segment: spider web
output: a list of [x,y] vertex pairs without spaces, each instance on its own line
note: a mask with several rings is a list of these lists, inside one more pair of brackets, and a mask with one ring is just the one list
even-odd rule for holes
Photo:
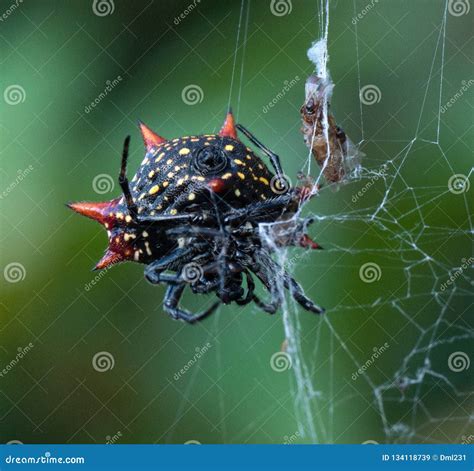
[[[446,36],[449,1],[440,9],[439,28],[416,125],[409,140],[385,140],[381,145],[389,150],[387,159],[373,158],[376,139],[372,140],[364,128],[363,69],[360,62],[361,47],[356,21],[354,28],[358,84],[361,91],[359,113],[361,138],[357,145],[369,156],[339,186],[338,198],[344,199],[345,194],[352,193],[353,208],[327,215],[313,214],[320,228],[336,222],[339,230],[363,235],[366,231],[381,231],[389,242],[389,249],[362,244],[360,248],[333,243],[329,251],[332,257],[360,259],[360,255],[371,262],[362,265],[358,275],[369,284],[380,278],[388,265],[404,274],[400,289],[378,293],[370,303],[362,304],[343,303],[330,309],[317,325],[310,353],[300,321],[299,310],[295,303],[288,301],[283,308],[284,327],[295,381],[294,396],[300,434],[314,443],[332,443],[338,435],[333,426],[338,409],[360,393],[360,389],[351,385],[352,393],[346,396],[334,392],[341,387],[334,375],[340,366],[338,351],[343,350],[354,368],[353,381],[365,382],[365,396],[369,408],[377,414],[382,433],[376,437],[367,437],[367,443],[379,442],[465,441],[472,423],[471,393],[455,374],[469,368],[468,341],[473,339],[473,332],[463,316],[467,313],[469,291],[472,281],[466,272],[473,260],[467,251],[462,262],[450,264],[447,257],[441,257],[434,249],[445,238],[468,236],[473,232],[466,194],[463,190],[458,201],[466,210],[466,223],[464,228],[433,226],[425,210],[430,204],[448,194],[449,188],[413,182],[409,175],[411,163],[424,146],[445,164],[449,175],[458,175],[446,155],[442,143],[442,113]],[[373,342],[373,351],[361,356],[361,349],[349,342],[338,318],[361,312],[376,317],[382,323],[380,340]],[[318,5],[319,37],[307,55],[314,61],[317,75],[323,78],[329,77],[328,65],[329,1],[323,1]],[[402,349],[405,353],[388,370],[378,364],[374,375],[373,367],[390,347],[393,337],[388,331],[392,325],[408,324],[415,334]],[[280,265],[287,268],[292,257],[288,250],[278,249],[269,235],[270,231],[261,231],[276,252]],[[320,379],[319,358],[327,359],[326,365],[330,371],[330,383],[325,385]],[[362,209],[358,203],[365,193],[364,189],[376,185],[378,192]],[[426,127],[429,101],[436,98],[437,113]],[[444,408],[430,396],[436,390],[447,399],[452,407]],[[324,106],[323,130],[328,135],[327,96]],[[457,274],[455,283],[450,283],[448,290],[443,284],[453,272]],[[430,304],[430,314],[419,315],[423,303]],[[332,190],[329,185],[320,190],[320,198]],[[472,169],[467,176],[463,175],[461,185],[467,185]],[[453,316],[454,305],[459,309],[461,301],[465,308]],[[314,168],[310,153],[306,168]],[[354,0],[354,19],[360,10]],[[389,155],[395,144],[401,146],[397,152]],[[321,183],[322,171],[316,176],[316,183]],[[461,365],[453,366],[456,356]],[[400,204],[405,207],[403,215],[399,208]],[[373,87],[373,93],[380,93],[377,87]],[[329,153],[322,169],[328,164]]]
[[[468,273],[472,260],[469,239],[472,227],[466,188],[472,169],[459,177],[459,169],[453,164],[443,143],[443,114],[440,107],[450,98],[444,93],[449,0],[431,7],[436,33],[420,52],[427,64],[416,115],[406,122],[401,135],[384,137],[371,120],[370,102],[381,90],[376,86],[363,95],[369,76],[362,58],[371,47],[360,39],[363,22],[356,21],[351,30],[359,99],[352,110],[356,115],[345,129],[358,148],[349,157],[363,156],[361,162],[338,184],[326,183],[310,152],[300,168],[322,186],[316,197],[306,204],[295,218],[311,215],[315,220],[309,232],[325,235],[325,252],[316,258],[311,253],[278,248],[272,236],[272,225],[261,226],[261,236],[275,254],[275,258],[287,272],[313,272],[315,283],[324,276],[334,279],[332,301],[324,315],[316,319],[301,310],[281,285],[276,287],[285,301],[282,307],[284,340],[281,353],[276,351],[274,369],[291,369],[291,401],[298,426],[298,440],[311,443],[357,442],[362,443],[419,443],[465,442],[471,433],[473,419],[470,388],[465,376],[470,364],[469,346],[474,334],[466,316],[470,305],[472,280]],[[250,3],[241,2],[228,104],[238,102],[237,117],[240,108]],[[319,76],[330,77],[330,1],[321,0],[317,4],[318,31],[312,56]],[[229,414],[224,393],[220,393],[217,407],[221,418],[218,422],[224,441],[239,441],[239,437],[231,436],[224,420]],[[434,164],[422,161],[427,156],[442,165],[442,171],[431,180],[420,178],[419,169]],[[456,217],[433,218],[433,206],[440,211],[449,211],[437,203],[448,198],[457,208]],[[183,397],[192,397],[201,369],[195,368],[183,393]],[[364,294],[352,293],[343,279],[347,273],[357,278],[358,288]],[[225,371],[221,347],[214,348],[218,371]],[[331,103],[337,119],[343,108],[337,101],[337,91]],[[397,77],[392,88],[409,79],[405,68]],[[352,5],[354,18],[367,5],[354,1]],[[184,413],[187,405],[184,400],[176,411],[176,422]],[[371,424],[369,436],[359,421]],[[327,105],[323,121],[327,135]],[[439,249],[448,239],[452,242],[443,250]],[[214,331],[218,329],[218,314],[214,319]],[[239,52],[241,56],[240,71],[237,65]],[[364,406],[353,406],[355,399]]]

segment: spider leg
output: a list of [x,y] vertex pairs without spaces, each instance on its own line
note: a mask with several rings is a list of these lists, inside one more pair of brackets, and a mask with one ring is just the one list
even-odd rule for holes
[[295,300],[306,310],[313,312],[317,314],[322,314],[326,311],[324,309],[318,306],[304,294],[302,287],[289,275],[285,272],[283,276],[283,280],[285,288],[289,290]]
[[249,303],[253,300],[254,300],[254,294],[255,284],[250,274],[246,271],[245,274],[247,282],[247,293],[245,297],[240,299],[236,300],[237,305],[245,305]]
[[257,306],[265,312],[272,315],[276,313],[280,306],[280,300],[274,300],[269,303],[266,303],[262,301],[255,295],[254,294],[253,299],[253,300]]
[[127,207],[131,217],[135,221],[137,220],[137,216],[138,212],[137,207],[132,197],[131,193],[128,179],[126,173],[127,163],[129,151],[130,136],[127,136],[125,140],[122,155],[121,168],[118,180],[126,201]]
[[232,211],[230,214],[224,217],[224,224],[247,221],[245,220],[258,221],[260,217],[267,221],[271,217],[278,216],[286,210],[291,202],[292,195],[288,193],[287,194],[276,197],[270,200],[256,203],[248,207]]
[[282,176],[283,172],[282,170],[279,156],[272,151],[268,148],[262,143],[249,131],[243,126],[237,123],[236,127],[240,131],[255,145],[263,152],[268,156],[278,176]]
[[171,265],[189,256],[193,253],[193,250],[189,248],[176,248],[168,254],[154,261],[145,268],[145,276],[150,283],[155,284],[162,282],[175,283],[179,281],[182,281],[178,275],[163,274],[161,272],[167,269]]
[[186,285],[184,283],[177,285],[170,285],[167,289],[163,306],[165,310],[172,318],[182,320],[191,324],[201,320],[213,313],[220,304],[219,300],[216,302],[207,309],[199,313],[193,314],[185,310],[179,308],[178,305]]
[[197,213],[184,213],[186,214],[170,215],[149,216],[143,217],[139,217],[137,221],[143,224],[166,223],[177,223],[175,224],[184,223],[201,223],[205,221],[206,217],[201,214]]
[[[281,277],[283,282],[283,286],[288,290],[296,301],[306,310],[319,314],[324,313],[324,309],[318,306],[305,295],[301,286],[285,271],[275,262],[271,259],[269,255],[259,250],[256,255],[260,258],[260,263],[255,273],[265,286],[272,294],[272,300],[270,304],[265,306],[271,309],[276,306],[277,308],[281,303],[280,294],[275,290],[276,278]],[[264,304],[259,300],[255,300],[256,304],[260,306],[264,310],[269,311],[259,304]]]
[[152,284],[157,284],[164,283],[176,285],[182,283],[182,279],[179,275],[175,274],[158,272],[154,272],[156,273],[148,274],[146,273],[145,275],[148,281]]
[[222,233],[218,230],[210,228],[204,227],[200,227],[189,225],[184,226],[180,226],[167,230],[166,233],[168,235],[172,235],[176,237],[183,236],[202,236],[202,238],[206,237],[215,238],[223,238]]
[[266,288],[271,293],[271,299],[269,303],[262,302],[257,295],[253,294],[252,299],[262,310],[270,314],[275,314],[281,305],[281,296],[278,290],[275,288],[276,284],[275,278],[278,272],[278,270],[271,267],[267,262],[272,260],[268,257],[264,257],[263,259],[265,263],[262,268],[262,264],[251,267],[252,270]]

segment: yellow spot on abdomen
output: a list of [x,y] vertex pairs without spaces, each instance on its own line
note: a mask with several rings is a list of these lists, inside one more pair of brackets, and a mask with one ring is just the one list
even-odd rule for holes
[[175,215],[177,214],[177,210],[175,209],[171,209],[170,212],[171,215]]
[[232,174],[231,173],[227,173],[223,175],[222,178],[222,179],[226,180],[232,177]]
[[151,195],[156,194],[159,190],[159,185],[155,185],[149,190],[149,194]]
[[234,162],[239,165],[245,165],[245,163],[239,159],[234,159]]
[[265,178],[264,177],[260,177],[259,180],[266,185],[269,185],[269,181]]
[[186,155],[190,153],[190,149],[186,148],[181,148],[183,149],[180,149],[178,153],[180,154],[178,155]]
[[147,254],[150,256],[152,255],[152,253],[150,249],[149,242],[145,242],[145,246]]
[[195,193],[190,193],[188,197],[189,202],[190,201],[193,201],[196,197]]
[[230,144],[229,144],[225,146],[225,150],[230,151],[232,151],[234,148],[234,146]]
[[245,179],[245,175],[243,173],[239,172],[237,172],[237,176],[238,175],[240,179],[244,180]]

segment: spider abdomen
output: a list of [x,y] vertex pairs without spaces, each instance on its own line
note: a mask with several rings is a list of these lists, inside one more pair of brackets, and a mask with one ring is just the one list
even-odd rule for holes
[[[276,196],[271,187],[273,175],[258,156],[249,148],[236,139],[217,135],[202,135],[177,138],[152,147],[147,153],[132,182],[132,195],[137,205],[139,214],[156,213],[174,214],[189,210],[194,204],[203,209],[221,202],[236,207],[243,207],[256,200],[262,201]],[[210,196],[210,192],[215,193],[215,201]]]

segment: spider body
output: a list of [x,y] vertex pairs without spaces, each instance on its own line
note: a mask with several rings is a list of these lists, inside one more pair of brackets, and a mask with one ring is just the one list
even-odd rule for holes
[[[140,127],[146,149],[144,160],[130,183],[126,177],[129,137],[125,142],[119,181],[123,191],[123,196],[104,203],[73,203],[69,205],[73,210],[98,221],[106,228],[109,240],[108,249],[96,268],[101,269],[122,261],[134,261],[146,264],[145,275],[152,284],[164,283],[168,285],[163,308],[173,317],[194,323],[212,313],[219,304],[235,302],[242,305],[253,301],[268,313],[275,313],[282,301],[281,296],[276,288],[277,277],[305,309],[318,313],[323,311],[306,297],[300,287],[271,257],[271,250],[262,239],[261,224],[273,224],[279,221],[280,231],[272,237],[276,246],[300,245],[304,247],[319,248],[306,234],[307,225],[312,221],[295,216],[305,192],[301,189],[290,187],[284,179],[278,156],[270,151],[243,127],[235,125],[232,115],[229,111],[220,133],[165,140],[140,122]],[[219,300],[204,312],[193,315],[179,307],[179,301],[187,285],[196,294],[215,293]],[[275,173],[271,172],[261,159],[237,137],[237,128],[242,132],[270,158]],[[271,301],[265,304],[254,293],[254,276],[271,292]]]
[[255,201],[273,198],[276,194],[271,190],[270,183],[274,176],[257,155],[239,141],[230,137],[215,135],[203,135],[178,138],[151,148],[131,182],[131,191],[137,205],[138,214],[148,214],[152,215],[157,213],[175,215],[185,210],[189,212],[194,208],[201,208],[210,206],[210,191],[216,194],[219,200],[225,202],[235,208],[243,207]]

